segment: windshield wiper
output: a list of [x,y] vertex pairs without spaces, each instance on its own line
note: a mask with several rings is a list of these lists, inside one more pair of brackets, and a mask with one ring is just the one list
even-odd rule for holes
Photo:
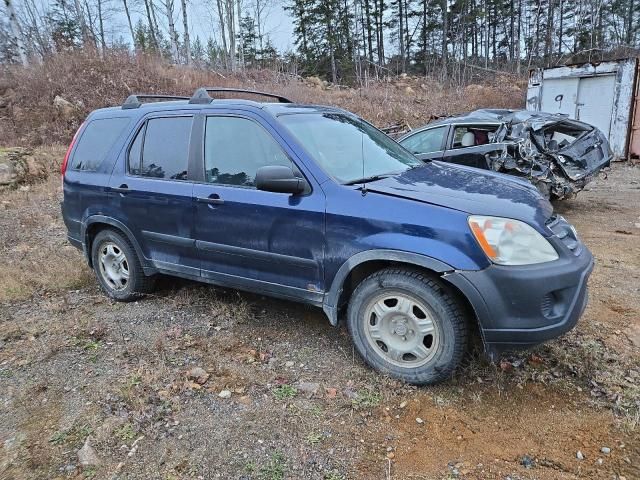
[[343,185],[350,185],[361,184],[369,182],[371,182],[383,179],[396,175],[395,173],[388,173],[390,174],[371,175],[373,176],[365,177],[361,178],[343,183]]

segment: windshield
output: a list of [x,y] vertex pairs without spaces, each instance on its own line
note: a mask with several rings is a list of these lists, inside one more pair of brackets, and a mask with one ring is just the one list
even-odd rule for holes
[[361,119],[340,113],[301,113],[283,115],[278,118],[292,133],[325,172],[343,184],[355,183],[366,179],[373,180],[378,177],[402,173],[410,168],[424,164],[390,138]]

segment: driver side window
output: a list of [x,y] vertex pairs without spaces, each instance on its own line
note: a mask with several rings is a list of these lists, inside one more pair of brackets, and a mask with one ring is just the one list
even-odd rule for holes
[[205,143],[205,179],[207,183],[248,187],[255,187],[255,177],[258,169],[264,166],[282,166],[293,167],[292,162],[273,137],[261,126],[255,122],[246,118],[227,116],[212,116],[206,118]]
[[402,141],[401,144],[410,151],[415,154],[424,154],[439,151],[443,149],[443,141],[446,130],[446,126],[428,129],[415,134]]

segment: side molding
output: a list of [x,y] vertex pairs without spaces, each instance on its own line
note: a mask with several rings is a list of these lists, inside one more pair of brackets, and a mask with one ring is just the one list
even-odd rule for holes
[[371,261],[387,261],[405,263],[423,267],[438,273],[450,272],[455,271],[453,267],[431,257],[413,253],[386,249],[375,249],[365,251],[354,255],[344,262],[336,274],[332,282],[331,287],[324,297],[322,307],[330,322],[335,327],[338,322],[338,302],[343,289],[345,280],[350,272],[359,265]]

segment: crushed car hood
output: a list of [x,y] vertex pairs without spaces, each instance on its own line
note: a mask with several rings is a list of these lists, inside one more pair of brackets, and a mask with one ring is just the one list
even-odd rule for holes
[[542,197],[537,190],[526,181],[480,169],[434,161],[417,168],[411,169],[399,175],[382,179],[368,184],[367,191],[399,197],[455,209],[471,214],[499,216],[522,220],[537,228],[541,233],[546,234],[544,227],[546,221],[551,215],[553,210],[549,201]]

